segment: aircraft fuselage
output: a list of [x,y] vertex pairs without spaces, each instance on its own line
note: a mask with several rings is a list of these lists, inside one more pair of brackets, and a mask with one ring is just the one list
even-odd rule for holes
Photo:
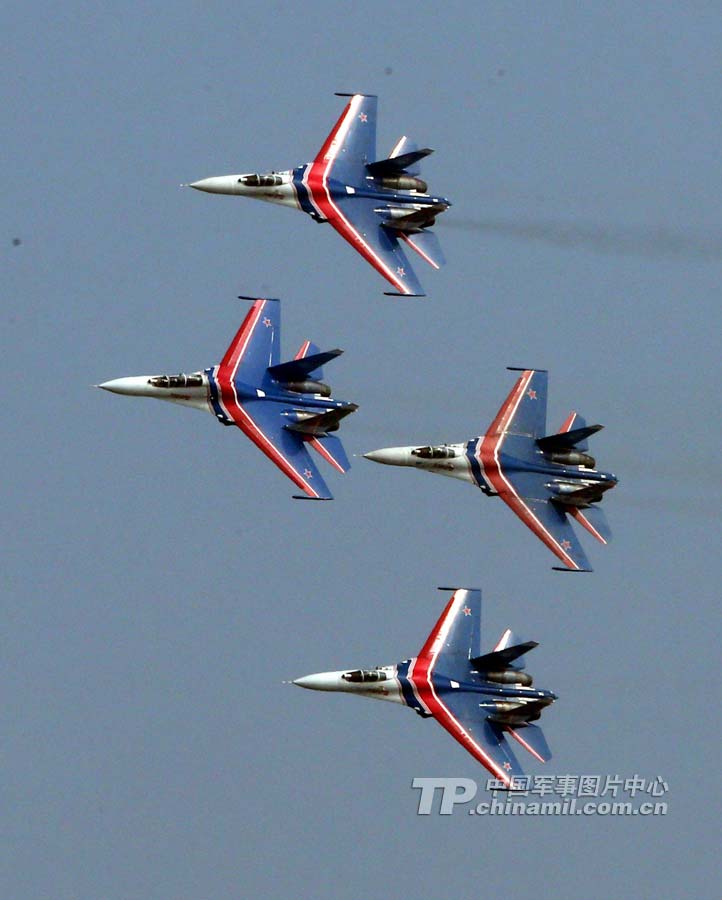
[[[486,435],[463,443],[445,444],[433,446],[384,448],[364,454],[365,458],[388,465],[412,467],[470,482],[478,487],[486,494],[492,496],[498,494],[490,478],[480,450]],[[615,486],[618,479],[612,474],[581,466],[568,466],[548,461],[541,450],[536,450],[532,459],[522,459],[506,453],[499,453],[494,462],[494,469],[504,471],[525,471],[549,475],[548,485],[554,485],[563,503],[563,485],[570,484],[576,488],[588,485],[597,485],[601,493]]]
[[286,390],[280,385],[264,390],[242,382],[219,378],[217,365],[202,372],[174,375],[148,375],[119,378],[98,385],[105,390],[122,395],[154,398],[209,412],[221,420],[226,416],[220,412],[219,401],[225,393],[230,391],[238,401],[262,399],[300,408],[324,411],[355,406],[344,401],[337,401],[318,394],[302,393]]
[[261,175],[255,173],[210,177],[190,184],[192,188],[205,192],[247,197],[301,210],[320,222],[327,220],[322,210],[327,195],[335,199],[353,196],[376,200],[385,205],[384,214],[388,208],[407,207],[442,206],[447,209],[451,204],[447,199],[412,190],[397,191],[380,186],[377,180],[369,175],[364,184],[347,184],[336,179],[324,179],[321,185],[310,177],[314,162],[288,170]]
[[[479,706],[490,718],[511,719],[526,721],[538,717],[539,704],[546,706],[553,703],[557,696],[550,691],[534,689],[520,685],[503,685],[486,682],[482,677],[471,672],[469,676],[472,680],[460,682],[435,672],[429,676],[424,672],[416,673],[417,658],[412,658],[392,666],[379,666],[372,669],[360,669],[318,673],[293,680],[295,685],[313,690],[348,693],[366,697],[394,702],[409,706],[424,717],[432,715],[432,705],[426,702],[427,695],[431,692],[438,698],[448,693],[465,692],[479,695]],[[535,706],[533,714],[524,715],[524,705],[533,702]]]

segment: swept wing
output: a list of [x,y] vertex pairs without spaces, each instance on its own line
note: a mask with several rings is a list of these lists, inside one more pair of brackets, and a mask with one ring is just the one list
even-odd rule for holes
[[476,453],[483,466],[485,476],[496,493],[560,560],[566,569],[578,571],[590,571],[588,560],[564,510],[552,501],[546,484],[548,476],[515,468],[513,462],[514,458],[531,461],[530,450],[546,433],[547,391],[547,372],[540,370],[523,370],[508,396],[500,408],[488,431],[478,443]]
[[237,380],[261,387],[269,383],[267,368],[278,364],[280,356],[280,302],[276,299],[256,299],[227,350],[218,368],[218,372],[230,382]]
[[237,403],[234,409],[234,422],[259,448],[270,459],[311,499],[332,499],[331,493],[306,448],[306,442],[300,434],[284,428],[287,418],[282,414],[293,410],[285,410],[278,404],[258,399]]
[[[402,233],[383,225],[383,219],[377,211],[378,201],[373,199],[348,196],[334,199],[335,216],[329,219],[330,224],[395,288],[391,293],[409,296],[424,296],[424,291],[398,239],[404,240]],[[422,246],[417,236],[413,234],[408,242],[416,252],[422,253],[413,243]]]
[[366,166],[376,161],[376,130],[377,100],[375,96],[356,94],[351,96],[347,105],[312,163],[307,168],[302,180],[318,216],[326,221],[393,285],[395,293],[423,297],[424,293],[395,235],[387,233],[376,210],[378,203],[370,198],[355,197],[353,192],[344,197],[333,196],[330,180],[360,187],[365,183]]
[[[311,499],[332,499],[329,490],[306,448],[306,441],[303,436],[284,427],[290,420],[284,413],[294,412],[276,403],[269,403],[263,399],[263,388],[269,386],[272,381],[267,368],[278,366],[280,354],[280,301],[269,299],[256,299],[219,365],[211,375],[211,401],[218,416],[227,423],[236,425]],[[250,400],[239,395],[236,385],[241,382],[246,385],[257,386],[258,398]]]
[[[512,778],[523,774],[500,726],[488,721],[479,706],[479,695],[461,690],[457,693],[453,690],[453,676],[462,677],[470,671],[469,658],[478,654],[480,627],[480,592],[460,589],[455,591],[409,671],[423,704],[436,721],[495,777],[508,787],[512,788]],[[452,679],[452,688],[443,692],[436,690],[432,676],[436,671]]]

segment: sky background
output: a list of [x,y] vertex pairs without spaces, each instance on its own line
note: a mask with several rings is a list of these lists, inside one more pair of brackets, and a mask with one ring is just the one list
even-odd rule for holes
[[[427,3],[162,3],[124,8],[36,2],[4,9],[2,221],[4,420],[0,895],[7,898],[450,897],[717,896],[719,814],[719,380],[722,243],[720,124],[722,22],[717,4]],[[325,370],[337,396],[361,405],[341,430],[349,454],[392,445],[464,440],[485,431],[514,380],[506,365],[549,368],[549,429],[574,409],[607,427],[591,443],[599,464],[621,479],[604,503],[615,537],[607,549],[583,537],[595,573],[573,577],[550,570],[555,560],[504,506],[463,483],[357,460],[346,477],[327,471],[334,503],[292,502],[294,487],[242,435],[193,410],[108,395],[91,386],[118,376],[195,370],[218,362],[247,309],[237,294],[280,296],[285,358],[306,338],[348,351]],[[442,583],[483,588],[485,650],[508,624],[540,645],[528,662],[537,684],[560,695],[542,721],[555,758],[543,768],[518,751],[528,773],[663,776],[670,810],[661,818],[417,817],[413,776],[486,777],[486,772],[436,725],[399,706],[298,690],[282,681],[317,671],[394,662],[417,652],[445,604]],[[436,228],[449,262],[440,273],[414,262],[428,299],[384,298],[385,281],[331,231],[290,210],[179,188],[205,176],[286,168],[311,160],[344,106],[334,90],[379,94],[379,156],[404,133],[437,151],[422,166],[431,188],[454,202]]]

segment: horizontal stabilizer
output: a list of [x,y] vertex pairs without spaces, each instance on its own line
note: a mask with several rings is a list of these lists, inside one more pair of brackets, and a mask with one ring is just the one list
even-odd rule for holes
[[[587,423],[584,417],[581,416],[573,410],[568,416],[558,431],[559,434],[567,433],[575,429],[580,429],[586,427]],[[584,451],[588,449],[588,444],[585,438],[582,440],[577,442],[576,449]]]
[[586,446],[582,444],[588,437],[602,429],[603,425],[598,425],[580,427],[572,430],[539,438],[536,442],[537,446],[544,452],[551,452],[570,449],[576,447],[581,450],[586,449]]
[[327,432],[336,430],[339,426],[340,421],[358,408],[356,404],[349,404],[348,406],[313,415],[296,422],[283,425],[287,430],[317,437],[324,436]]
[[502,650],[508,647],[523,643],[511,629],[507,628],[503,632],[494,648],[494,651]]
[[447,206],[443,204],[433,204],[411,212],[386,220],[382,223],[385,228],[398,231],[414,233],[423,228],[432,226],[435,222],[436,216],[446,210]]
[[[506,628],[493,648],[493,652],[501,651],[505,649],[526,643],[525,641],[510,628]],[[514,663],[513,668],[521,670],[525,668],[525,660],[523,656]]]
[[[307,356],[312,356],[320,353],[321,351],[317,345],[307,339],[302,344],[294,357],[294,360],[299,360]],[[321,366],[319,366],[307,374],[312,380],[323,381],[323,370]]]
[[[410,140],[404,134],[397,142],[389,154],[389,158],[393,159],[413,153],[419,150],[418,144]],[[405,173],[412,176],[418,176],[420,172],[419,160],[405,166]]]
[[341,473],[345,473],[350,467],[350,462],[339,438],[331,435],[327,435],[321,438],[311,437],[308,441],[308,445],[318,452],[320,456]]
[[407,245],[417,252],[424,260],[437,270],[446,263],[446,260],[437,237],[433,232],[427,231],[420,231],[420,232],[408,235],[403,232],[399,232],[399,236],[403,239]]
[[538,642],[530,641],[497,650],[470,660],[472,666],[477,672],[497,671],[507,668],[512,662],[538,646]]
[[603,510],[597,506],[590,506],[582,509],[578,508],[570,508],[568,511],[571,516],[601,543],[606,545],[611,538],[612,534]]
[[327,362],[342,354],[342,350],[336,349],[331,351],[318,353],[268,367],[268,373],[276,380],[280,382],[292,382],[303,381]]
[[367,164],[366,168],[370,175],[374,177],[381,177],[401,174],[425,157],[434,152],[428,148],[418,150],[415,150],[393,157]]
[[524,726],[507,727],[505,731],[540,762],[547,762],[551,759],[552,754],[541,728],[533,724],[529,724]]

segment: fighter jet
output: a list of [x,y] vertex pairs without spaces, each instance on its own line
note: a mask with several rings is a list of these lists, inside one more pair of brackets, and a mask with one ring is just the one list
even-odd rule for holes
[[97,386],[116,394],[156,398],[211,412],[222,425],[235,425],[305,493],[295,499],[331,500],[332,496],[308,451],[309,446],[341,473],[351,466],[340,440],[329,433],[338,430],[340,421],[358,408],[356,404],[331,399],[331,388],[322,382],[322,366],[342,353],[340,349],[323,352],[309,341],[305,341],[292,361],[280,363],[280,302],[275,299],[256,299],[219,365],[189,374],[124,377],[106,382]]
[[408,466],[472,482],[488,496],[499,496],[564,564],[553,568],[568,571],[592,571],[589,562],[569,520],[573,519],[604,545],[612,537],[603,512],[598,506],[605,492],[617,484],[616,475],[596,470],[596,461],[588,452],[587,438],[601,429],[601,425],[588,426],[582,417],[573,411],[556,434],[546,435],[547,371],[510,368],[522,373],[485,434],[463,443],[379,449],[365,454],[366,459],[389,465]]
[[534,641],[522,642],[507,628],[491,652],[480,656],[481,593],[478,589],[440,588],[453,591],[451,598],[417,656],[394,665],[315,674],[296,679],[293,684],[313,690],[344,692],[408,705],[423,717],[433,717],[444,728],[507,789],[513,789],[515,780],[524,775],[507,738],[512,738],[540,762],[549,761],[551,753],[540,727],[532,723],[540,718],[542,710],[558,698],[551,691],[532,688],[533,678],[524,671],[523,655],[539,645]]
[[376,160],[377,96],[361,94],[336,94],[349,99],[345,109],[313,161],[290,170],[265,174],[251,173],[207,178],[190,184],[192,188],[211,193],[245,196],[302,210],[319,223],[327,222],[393,286],[390,295],[424,296],[423,289],[412,269],[401,243],[414,251],[436,270],[445,262],[437,237],[429,230],[438,215],[451,205],[445,198],[427,194],[427,183],[419,178],[419,161],[431,153],[431,148],[420,149],[404,136],[395,145],[387,159]]

